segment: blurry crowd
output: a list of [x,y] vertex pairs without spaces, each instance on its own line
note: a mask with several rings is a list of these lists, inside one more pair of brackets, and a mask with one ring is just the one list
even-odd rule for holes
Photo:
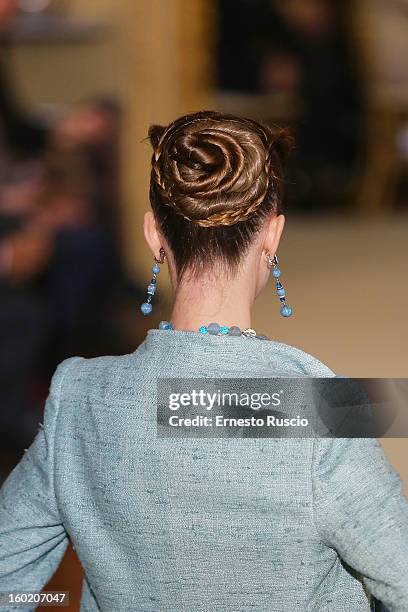
[[[8,70],[7,45],[3,39],[0,44],[0,381],[1,395],[0,418],[0,447],[18,449],[30,442],[40,419],[50,375],[61,360],[74,354],[90,355],[123,350],[118,344],[117,330],[112,328],[114,300],[127,281],[121,267],[119,237],[119,213],[118,144],[120,113],[114,102],[102,99],[90,100],[50,117],[40,119],[29,115],[21,107]],[[0,0],[0,27],[15,16],[16,3],[12,0]]]
[[221,88],[229,91],[283,95],[296,101],[298,109],[295,118],[296,154],[293,158],[293,173],[288,182],[294,207],[300,210],[327,209],[337,204],[343,208],[355,184],[364,136],[363,112],[364,95],[351,28],[353,3],[347,0],[219,0],[220,25],[219,50],[220,65],[218,83]]

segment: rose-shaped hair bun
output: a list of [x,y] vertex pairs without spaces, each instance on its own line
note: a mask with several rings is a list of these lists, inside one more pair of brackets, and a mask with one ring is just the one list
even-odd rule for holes
[[264,206],[272,211],[276,207],[280,192],[281,170],[281,159],[288,146],[287,132],[273,130],[256,122],[210,111],[204,111],[183,117],[166,127],[152,126],[149,131],[149,137],[153,148],[151,184],[162,204],[172,208],[174,212],[194,224],[203,227],[232,226],[246,221]]

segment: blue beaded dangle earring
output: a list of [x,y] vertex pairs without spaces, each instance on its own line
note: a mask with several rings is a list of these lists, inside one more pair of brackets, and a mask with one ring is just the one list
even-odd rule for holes
[[152,310],[152,306],[151,301],[156,292],[157,286],[157,276],[160,272],[160,265],[164,263],[165,259],[164,248],[160,248],[160,259],[154,258],[154,263],[152,267],[152,278],[148,286],[147,291],[148,296],[146,301],[139,307],[143,315],[147,315],[151,314]]
[[286,293],[284,288],[280,280],[281,275],[281,271],[279,267],[279,262],[276,253],[273,258],[267,253],[266,256],[268,264],[268,268],[272,270],[272,274],[276,281],[276,288],[277,294],[282,305],[280,309],[280,313],[283,317],[287,318],[291,316],[293,311],[291,307],[286,303]]

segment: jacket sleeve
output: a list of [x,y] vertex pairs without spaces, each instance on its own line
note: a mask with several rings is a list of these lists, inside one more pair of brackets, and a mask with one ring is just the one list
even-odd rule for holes
[[316,526],[324,542],[336,550],[341,558],[352,568],[359,573],[368,591],[384,604],[392,612],[406,612],[408,608],[408,500],[403,496],[401,479],[388,461],[380,443],[375,439],[344,439],[316,439],[313,472],[314,507]]
[[[4,483],[0,491],[0,593],[15,591],[41,591],[57,568],[66,549],[68,540],[60,517],[54,492],[53,472],[54,458],[54,437],[63,380],[66,374],[78,358],[70,358],[59,365],[53,377],[44,413],[44,421],[32,444]],[[3,601],[0,605],[0,611],[8,610]],[[30,606],[21,609],[29,610]]]

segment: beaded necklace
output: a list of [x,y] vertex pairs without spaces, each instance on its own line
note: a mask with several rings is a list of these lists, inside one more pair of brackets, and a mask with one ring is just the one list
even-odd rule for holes
[[[237,326],[232,326],[230,327],[216,323],[211,323],[208,325],[203,325],[197,331],[203,335],[208,334],[216,336],[239,336],[247,338],[253,338],[261,340],[268,340],[267,336],[258,334],[253,328],[249,328],[242,330]],[[173,325],[169,322],[165,321],[161,321],[159,325],[159,329],[164,330],[174,330]]]

